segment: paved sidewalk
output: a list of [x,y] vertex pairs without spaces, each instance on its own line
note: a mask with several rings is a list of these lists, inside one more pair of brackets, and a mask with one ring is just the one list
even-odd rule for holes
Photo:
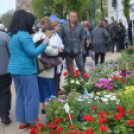
[[[20,134],[19,132],[18,133],[19,123],[18,124],[15,120],[15,93],[14,86],[12,83],[12,106],[11,110],[10,114],[11,112],[10,118],[11,116],[12,123],[9,125],[4,125],[4,124],[0,122],[0,134]],[[106,61],[112,60],[116,60],[120,57],[120,53],[113,53],[113,54],[111,53],[107,53],[106,56]],[[42,105],[40,105],[39,115],[40,121],[40,122],[45,123],[45,115],[41,114],[41,109]],[[61,88],[64,83],[64,77],[62,76],[63,79],[61,79]],[[87,63],[93,63],[90,57],[89,57],[87,61],[89,62]],[[21,134],[30,134],[28,133],[30,132],[26,131],[22,133]]]

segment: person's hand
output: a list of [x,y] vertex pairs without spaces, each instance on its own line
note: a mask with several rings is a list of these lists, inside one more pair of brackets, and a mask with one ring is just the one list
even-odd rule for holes
[[45,38],[43,42],[45,45],[49,45],[49,41],[46,39]]
[[59,52],[63,52],[63,47],[60,47],[59,50]]

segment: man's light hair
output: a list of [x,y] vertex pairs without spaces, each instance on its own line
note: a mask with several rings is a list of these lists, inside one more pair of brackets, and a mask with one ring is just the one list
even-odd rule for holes
[[5,26],[2,24],[0,24],[0,30],[5,30]]

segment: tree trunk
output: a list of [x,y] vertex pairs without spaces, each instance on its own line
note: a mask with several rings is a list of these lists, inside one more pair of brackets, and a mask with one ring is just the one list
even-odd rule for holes
[[101,9],[102,15],[102,19],[104,19],[103,7],[102,0],[101,1]]
[[90,24],[92,24],[92,23],[91,16],[90,18],[89,12],[86,8],[85,6],[84,9],[84,10],[86,14],[87,19]]
[[126,17],[128,25],[129,25],[130,21],[131,21],[129,16],[127,17]]

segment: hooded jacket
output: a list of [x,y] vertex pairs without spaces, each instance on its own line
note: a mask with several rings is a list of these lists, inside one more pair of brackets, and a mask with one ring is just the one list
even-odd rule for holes
[[74,57],[80,52],[84,45],[85,41],[85,34],[84,29],[82,25],[80,23],[76,22],[76,24],[73,30],[71,28],[70,22],[68,22],[64,24],[61,29],[60,34],[61,37],[63,41],[64,47],[64,51],[68,52],[66,53],[68,54],[72,57]]

